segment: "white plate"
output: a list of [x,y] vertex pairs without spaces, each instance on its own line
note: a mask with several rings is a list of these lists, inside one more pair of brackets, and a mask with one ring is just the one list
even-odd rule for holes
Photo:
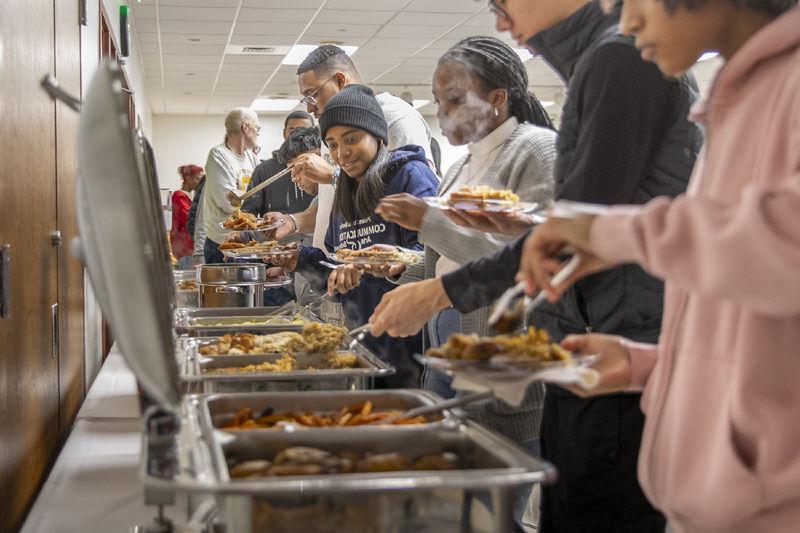
[[[247,231],[260,232],[269,231],[277,228],[281,226],[286,223],[286,219],[279,219],[268,225],[259,227],[255,229],[250,229],[246,228],[242,229],[233,229],[224,227],[224,222],[220,222],[218,225],[220,229],[229,232],[243,232]],[[258,219],[260,223],[262,219]]]
[[505,212],[534,213],[544,211],[547,207],[547,205],[534,202],[529,202],[491,199],[483,200],[458,200],[452,203],[450,202],[448,196],[442,197],[427,197],[423,198],[427,205],[438,209],[447,210],[456,209],[470,211]]

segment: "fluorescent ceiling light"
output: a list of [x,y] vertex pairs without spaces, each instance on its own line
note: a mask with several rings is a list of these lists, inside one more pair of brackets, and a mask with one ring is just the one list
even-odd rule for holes
[[300,105],[298,99],[287,99],[265,98],[256,98],[250,106],[254,111],[289,111]]
[[514,50],[520,59],[523,63],[529,60],[534,57],[532,53],[528,50],[523,48],[514,48]]
[[[282,64],[287,65],[300,65],[309,54],[319,46],[317,45],[294,45],[289,51],[282,61]],[[348,56],[352,56],[357,51],[359,47],[355,46],[339,46]]]
[[707,52],[703,54],[702,54],[700,58],[697,60],[700,62],[708,60],[718,56],[718,52]]
[[422,99],[418,100],[414,99],[416,100],[413,100],[413,107],[416,109],[422,108],[430,103],[430,100],[426,99]]
[[541,104],[543,108],[547,108],[552,106],[556,103],[553,101],[540,101]]

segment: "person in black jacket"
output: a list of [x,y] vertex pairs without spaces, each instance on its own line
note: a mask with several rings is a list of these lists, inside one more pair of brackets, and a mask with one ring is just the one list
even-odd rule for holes
[[[618,8],[606,15],[596,3],[585,0],[538,2],[530,0],[504,0],[489,3],[497,18],[497,30],[506,31],[538,53],[563,77],[568,87],[557,144],[558,155],[555,172],[556,198],[603,204],[639,204],[659,195],[675,196],[684,191],[702,141],[701,132],[685,118],[698,92],[691,76],[667,81],[655,66],[642,60],[631,39],[617,34]],[[559,482],[543,489],[540,532],[663,532],[664,517],[649,504],[637,483],[636,466],[643,421],[638,394],[613,395],[583,400],[556,386],[548,386],[541,430],[542,455],[559,469]],[[530,319],[532,324],[547,329],[556,341],[571,333],[591,331],[620,334],[644,342],[656,342],[660,329],[664,286],[632,264],[586,278],[555,304],[543,304]],[[524,236],[493,256],[482,258],[436,280],[420,282],[416,287],[404,286],[385,296],[372,318],[373,334],[405,335],[417,330],[436,310],[452,305],[464,313],[489,304],[515,282],[524,242]]]
[[[291,214],[303,211],[308,207],[313,199],[311,195],[307,194],[293,183],[290,176],[278,180],[243,203],[242,210],[259,216],[272,212],[279,212],[285,214]],[[263,161],[255,169],[248,187],[248,191],[286,168],[277,158],[277,151],[275,151],[270,159]],[[286,116],[283,134],[284,142],[297,128],[308,128],[314,126],[314,118],[305,111],[295,111]]]
[[187,219],[187,230],[194,238],[197,214],[204,185],[205,185],[205,175],[202,175],[198,184],[195,189],[195,193],[191,204]]

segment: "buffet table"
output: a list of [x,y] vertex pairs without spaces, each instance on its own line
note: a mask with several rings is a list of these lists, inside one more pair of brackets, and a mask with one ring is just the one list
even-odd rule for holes
[[[84,531],[128,531],[133,526],[150,524],[157,511],[155,507],[145,507],[143,487],[140,477],[140,451],[142,439],[141,423],[135,378],[115,346],[110,353],[89,392],[69,436],[22,529],[23,533],[42,533]],[[186,496],[178,495],[175,506],[165,507],[165,514],[177,523],[186,523],[187,507]]]

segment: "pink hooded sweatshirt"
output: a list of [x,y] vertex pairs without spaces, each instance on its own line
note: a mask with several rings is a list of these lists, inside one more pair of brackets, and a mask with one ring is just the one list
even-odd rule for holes
[[593,250],[608,260],[639,263],[652,274],[667,281],[662,333],[657,346],[629,343],[633,373],[632,390],[643,390],[642,405],[646,418],[639,462],[639,479],[649,499],[664,512],[676,531],[696,533],[763,533],[800,531],[800,8],[795,8],[756,33],[719,72],[708,102],[697,106],[696,119],[705,125],[707,137],[687,194],[673,200],[659,198],[640,208],[615,208],[593,221],[590,237]]

